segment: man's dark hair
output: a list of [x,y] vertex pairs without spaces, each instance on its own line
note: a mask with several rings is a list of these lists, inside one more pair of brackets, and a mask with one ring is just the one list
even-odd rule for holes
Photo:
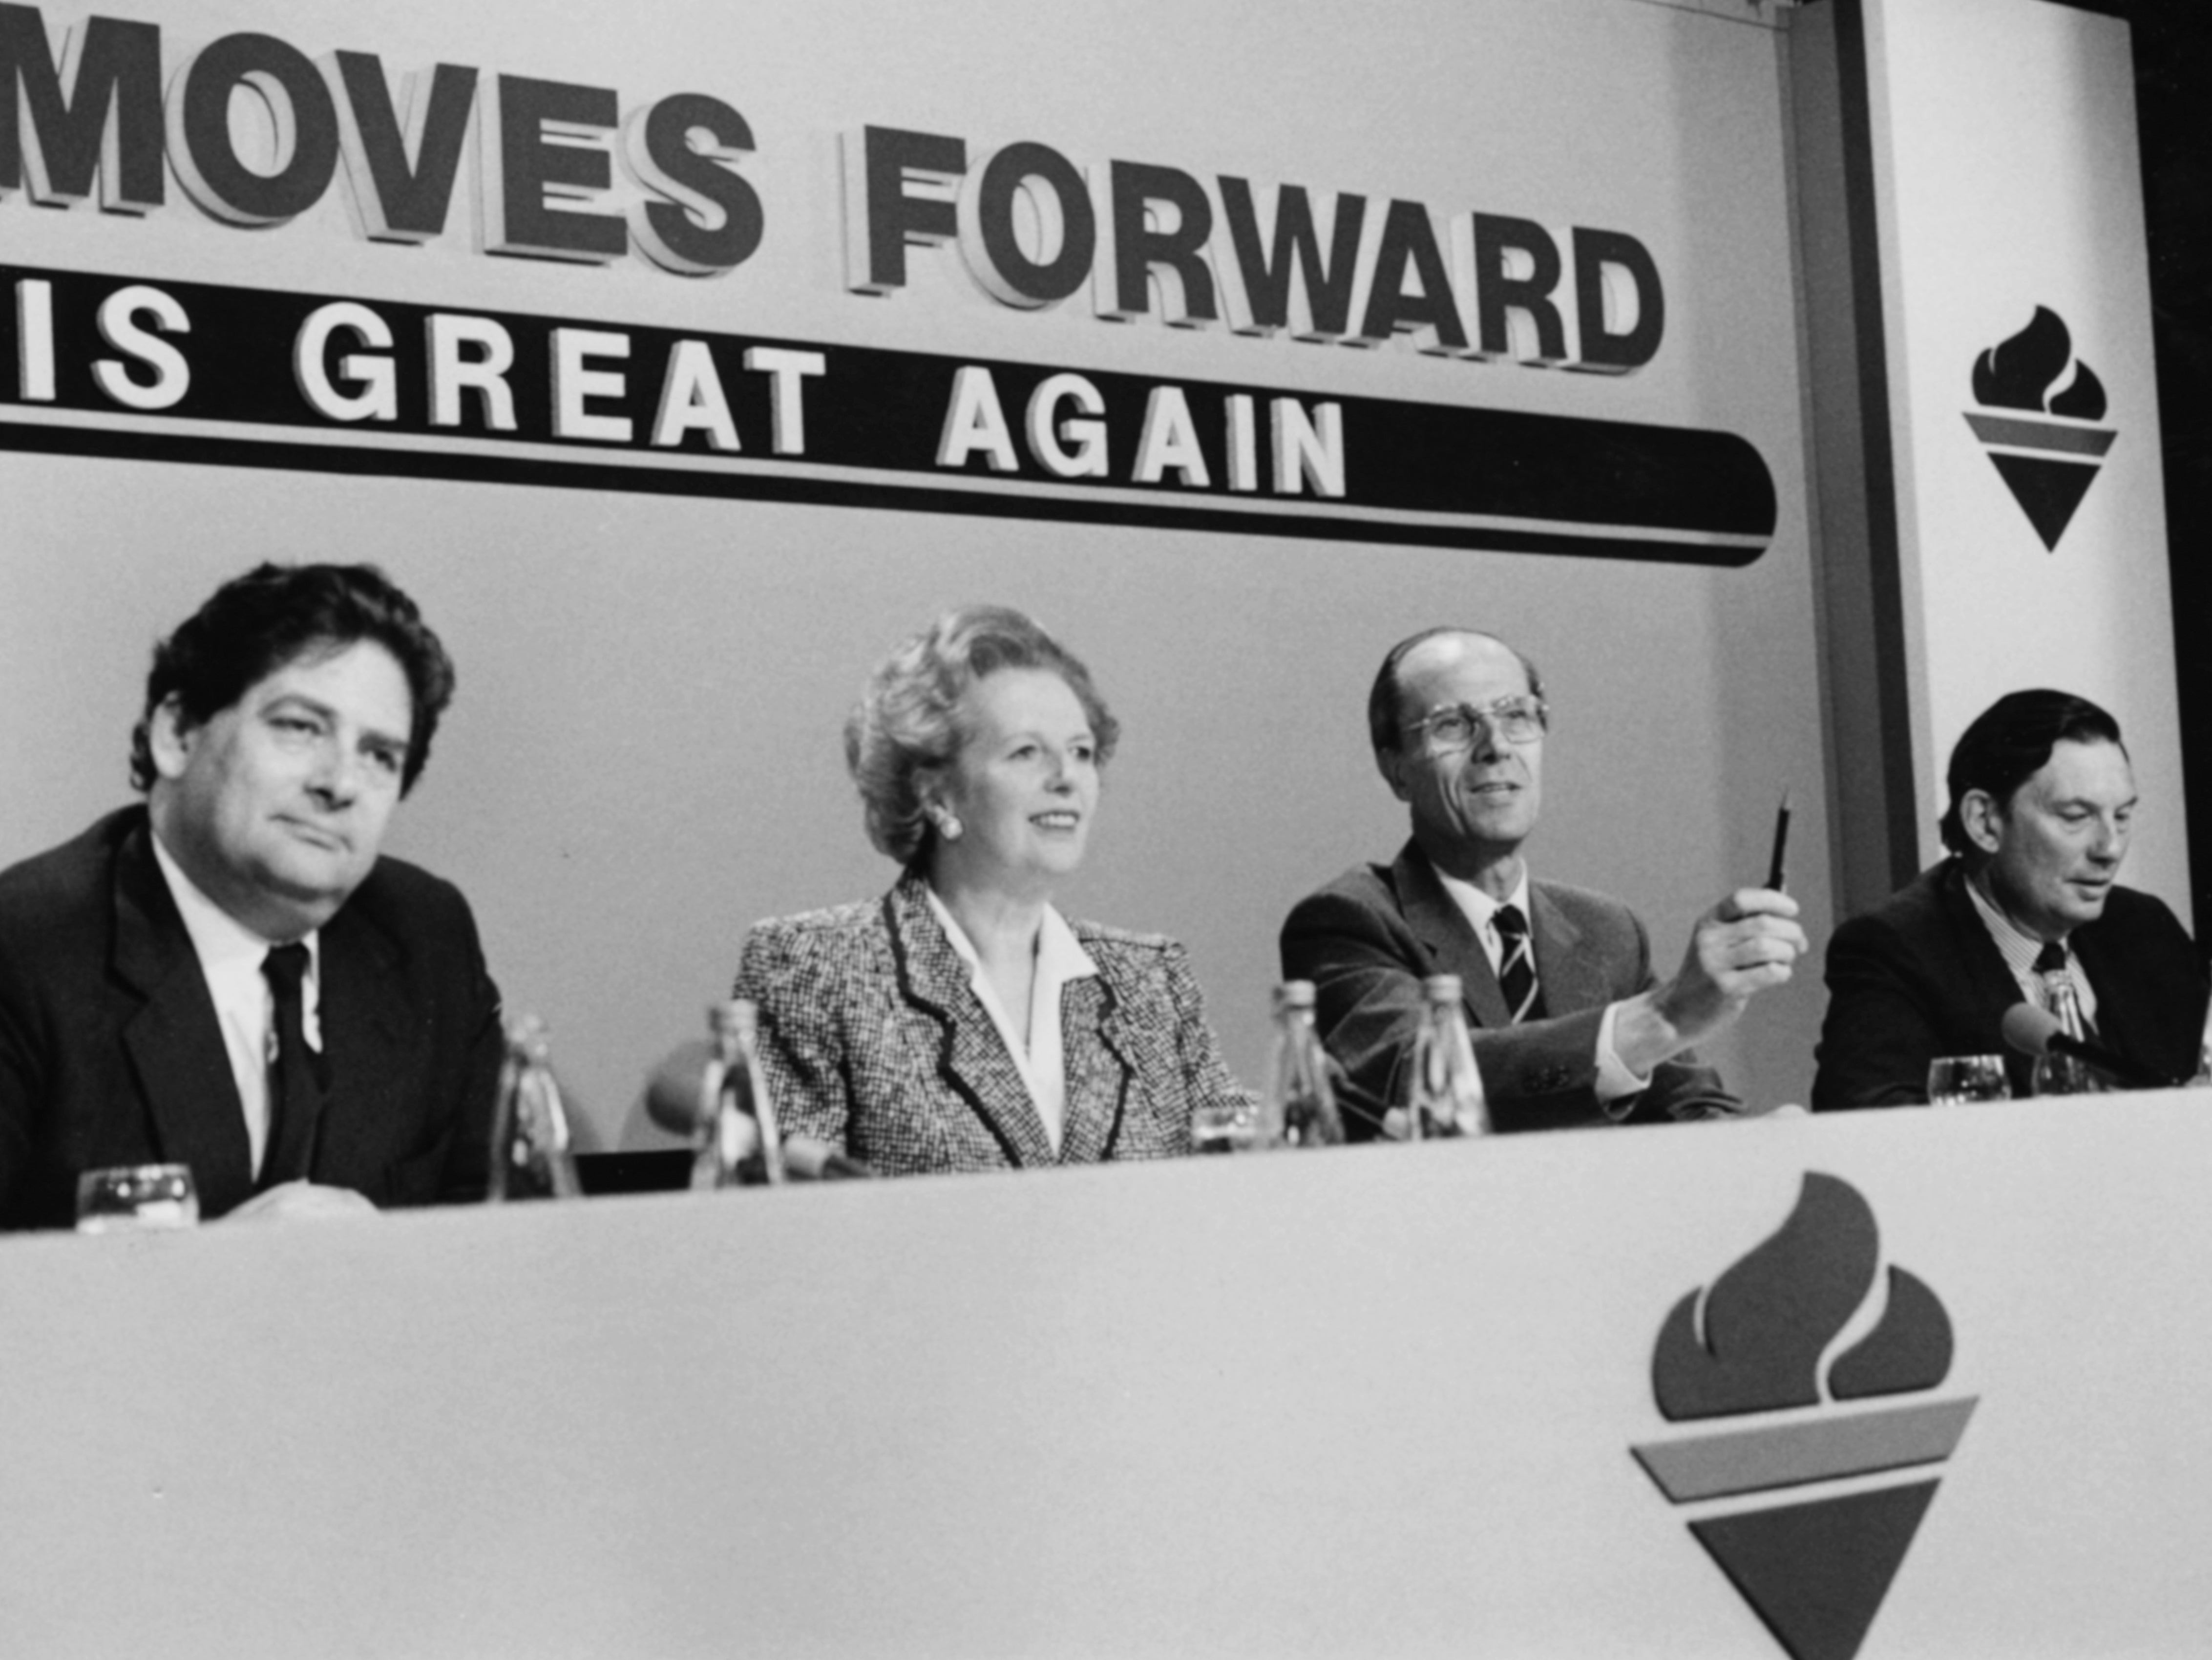
[[1443,625],[1424,629],[1401,641],[1386,654],[1370,689],[1367,713],[1371,744],[1379,753],[1396,751],[1401,737],[1399,714],[1403,695],[1396,679],[1402,660],[1420,644],[1443,635],[1462,635],[1492,640],[1512,653],[1523,669],[1532,695],[1541,700],[1544,692],[1538,666],[1525,654],[1495,636],[1474,629],[1454,625]]
[[253,685],[301,656],[337,652],[365,640],[390,651],[409,681],[412,707],[411,731],[401,780],[402,795],[410,790],[427,762],[436,727],[454,691],[455,674],[449,656],[410,599],[374,565],[262,565],[221,587],[195,614],[155,648],[142,716],[131,733],[131,782],[143,793],[155,780],[149,728],[155,712],[173,697],[184,724],[196,727],[232,706]]
[[1961,856],[1978,851],[1966,835],[1960,815],[1960,804],[1967,793],[1980,790],[2007,808],[2019,788],[2046,763],[2058,741],[2109,742],[2124,748],[2118,724],[2110,714],[2083,697],[2057,690],[2040,689],[2013,692],[2001,698],[1971,724],[1953,749],[1947,775],[1949,803],[1938,827],[1945,847]]

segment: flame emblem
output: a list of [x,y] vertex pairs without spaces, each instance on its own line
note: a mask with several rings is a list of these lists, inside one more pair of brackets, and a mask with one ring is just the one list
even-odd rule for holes
[[[1966,419],[2048,550],[2054,551],[2118,435],[2113,429],[2088,425],[2104,419],[2109,402],[2102,382],[2087,363],[2075,356],[2070,331],[2059,314],[2039,305],[2028,323],[2016,333],[1978,354],[1971,374],[1972,392],[1981,410],[1966,412]],[[1986,413],[1991,410],[2032,412],[2034,417],[2058,417],[2057,421]]]
[[1985,406],[2046,412],[2094,422],[2103,417],[2107,404],[2102,384],[2086,363],[2075,362],[2075,378],[2062,392],[2047,396],[2072,357],[2070,332],[2056,313],[2039,305],[2029,324],[2014,337],[1980,354],[1972,374],[1975,401]]
[[[1951,1320],[1934,1291],[1894,1263],[1881,1273],[1878,1230],[1871,1207],[1856,1190],[1835,1177],[1808,1171],[1790,1217],[1705,1288],[1683,1296],[1663,1321],[1651,1360],[1655,1404],[1670,1424],[1753,1416],[1754,1425],[1632,1447],[1632,1453],[1671,1503],[1702,1506],[1687,1526],[1794,1660],[1847,1660],[1857,1651],[1939,1483],[1926,1475],[1870,1486],[1863,1479],[1942,1463],[1954,1451],[1977,1401],[1970,1397],[1859,1408],[1859,1403],[1932,1391],[1948,1377],[1954,1349]],[[1743,1502],[1747,1496],[1850,1481],[1850,1487],[1779,1503]],[[1885,1294],[1871,1330],[1838,1347],[1879,1282]]]

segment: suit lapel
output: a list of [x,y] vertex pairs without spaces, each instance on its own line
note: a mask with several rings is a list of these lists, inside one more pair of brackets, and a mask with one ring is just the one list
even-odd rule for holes
[[2081,970],[2099,993],[2094,1034],[2104,1046],[2130,1060],[2137,1059],[2141,1052],[2132,1040],[2124,1000],[2107,998],[2103,988],[2114,983],[2114,966],[2100,949],[2101,944],[2091,928],[2076,929],[2070,941]]
[[2121,952],[2100,924],[2094,923],[2076,931],[2070,940],[2082,970],[2097,992],[2098,1006],[2094,1025],[2099,1040],[2106,1048],[2136,1064],[2157,1072],[2160,1050],[2154,1028],[2147,1029],[2142,1018],[2147,1012],[2141,999],[2124,994],[2130,979]]
[[1125,1030],[1117,998],[1101,974],[1068,982],[1062,988],[1061,1020],[1066,1088],[1060,1162],[1073,1164],[1098,1162],[1109,1157],[1123,1117],[1128,1085],[1133,1069],[1127,1057],[1129,1035]]
[[1952,921],[1954,934],[1960,941],[1967,980],[1988,1023],[1996,1025],[2012,1006],[2026,996],[2006,963],[1966,888],[1966,879],[1961,861],[1954,860],[1943,880],[1942,898]]
[[919,873],[908,873],[884,900],[886,921],[898,964],[901,991],[909,1004],[935,1020],[942,1034],[938,1066],[939,1077],[984,1123],[1012,1165],[1052,1164],[1055,1158],[1027,1089],[992,1018],[975,994],[969,968],[951,946],[929,908]]
[[1581,931],[1540,882],[1529,882],[1532,946],[1544,1011],[1556,1014],[1602,1007],[1613,1000],[1603,962],[1580,950]]
[[[1978,1012],[1974,1030],[1992,1034],[1999,1031],[2005,1012],[2025,998],[1966,888],[1963,860],[1948,860],[1938,893],[1954,939],[1958,944],[1963,976]],[[2024,1055],[2006,1053],[2007,1070],[2019,1089],[2026,1091],[2033,1064]],[[1992,1052],[2004,1053],[2001,1038],[1992,1047]]]
[[118,975],[147,1000],[125,1027],[124,1038],[165,1160],[188,1164],[204,1213],[218,1216],[247,1198],[252,1188],[252,1158],[243,1110],[215,1009],[188,935],[154,856],[150,828],[142,821],[118,847],[112,888],[116,922],[113,965]]
[[407,1122],[404,1104],[389,1099],[405,1075],[410,1012],[402,993],[398,946],[391,938],[349,904],[324,926],[319,944],[319,1023],[329,1079],[315,1122],[301,1126],[300,1173],[313,1178],[322,1169],[373,1170],[388,1155],[392,1124]]
[[1488,956],[1474,930],[1416,845],[1409,841],[1392,866],[1406,921],[1430,953],[1429,974],[1456,974],[1462,980],[1464,1002],[1478,1025],[1493,1030],[1510,1026],[1512,1018]]

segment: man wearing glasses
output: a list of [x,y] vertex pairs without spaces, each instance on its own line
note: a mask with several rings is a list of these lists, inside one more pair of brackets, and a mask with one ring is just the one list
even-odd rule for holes
[[1394,1133],[1407,1094],[1407,1068],[1423,1014],[1422,981],[1438,973],[1459,975],[1492,1128],[1515,1130],[1727,1116],[1741,1106],[1690,1053],[1691,1045],[1732,1025],[1757,991],[1785,982],[1806,945],[1793,900],[1776,891],[1741,889],[1698,917],[1679,971],[1663,982],[1654,975],[1644,927],[1625,904],[1586,891],[1531,878],[1519,849],[1537,824],[1547,714],[1535,668],[1503,641],[1471,630],[1444,627],[1411,636],[1387,654],[1370,693],[1368,718],[1378,769],[1411,815],[1412,839],[1392,864],[1358,866],[1296,905],[1280,935],[1283,976],[1316,983],[1318,1028],[1345,1072],[1346,1130],[1353,1140]]

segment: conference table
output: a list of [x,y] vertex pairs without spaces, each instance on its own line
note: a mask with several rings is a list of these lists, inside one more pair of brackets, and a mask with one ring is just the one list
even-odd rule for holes
[[1155,1164],[489,1206],[311,1223],[0,1240],[0,1653],[12,1656],[1373,1655],[2183,1654],[2212,1645],[2212,1096],[2177,1092],[1197,1158]]

